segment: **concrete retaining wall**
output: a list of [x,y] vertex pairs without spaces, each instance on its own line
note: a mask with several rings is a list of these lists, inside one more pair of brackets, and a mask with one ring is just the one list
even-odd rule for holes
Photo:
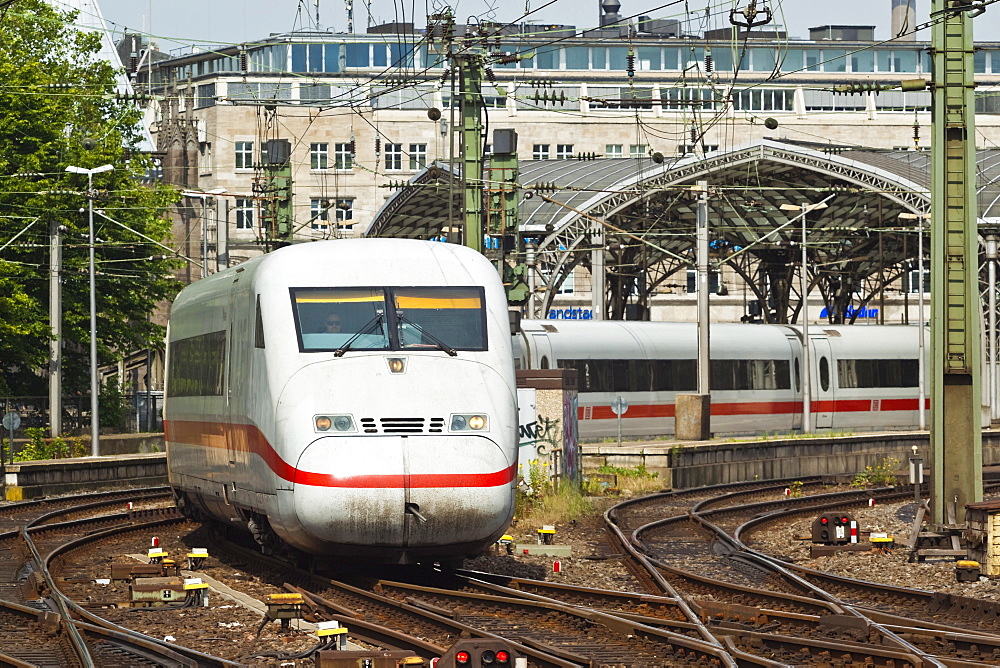
[[[766,441],[699,442],[654,442],[583,445],[584,473],[594,472],[603,465],[633,469],[640,465],[653,472],[659,473],[665,487],[678,489],[759,479],[780,479],[820,475],[855,474],[887,457],[897,458],[903,471],[915,445],[925,464],[930,464],[929,437],[925,432],[908,432],[830,437],[775,439]],[[1000,431],[983,431],[983,466],[1000,463]]]
[[166,453],[153,453],[115,456],[21,462],[5,466],[5,498],[10,501],[23,500],[58,494],[86,492],[129,487],[163,485],[167,484]]

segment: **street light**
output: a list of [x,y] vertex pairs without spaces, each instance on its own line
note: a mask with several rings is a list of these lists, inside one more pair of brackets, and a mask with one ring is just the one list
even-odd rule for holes
[[918,234],[918,349],[918,409],[919,429],[924,430],[926,426],[925,417],[925,409],[926,399],[925,395],[924,362],[925,339],[924,326],[924,286],[923,251],[923,232],[925,221],[930,218],[930,213],[917,213],[903,212],[898,217],[905,220],[917,220]]
[[95,268],[94,253],[94,227],[92,178],[94,174],[101,173],[112,170],[114,166],[106,164],[92,169],[73,166],[67,166],[66,171],[71,173],[84,174],[88,175],[88,204],[89,234],[88,238],[89,256],[89,296],[90,318],[90,353],[91,397],[91,424],[92,456],[99,456],[98,370],[97,355],[96,316]]
[[809,211],[827,208],[826,200],[813,204],[809,204],[802,206],[790,204],[782,204],[778,209],[790,211],[800,211],[802,244],[801,255],[801,304],[800,309],[802,316],[803,338],[803,400],[802,433],[811,432],[811,362],[808,327],[807,297],[808,291],[807,268],[807,252],[806,248],[807,236],[806,218]]
[[208,266],[207,221],[207,200],[217,195],[225,193],[225,189],[220,188],[205,192],[197,191],[182,191],[183,196],[201,200],[202,209],[201,222],[201,277],[204,278],[209,275]]

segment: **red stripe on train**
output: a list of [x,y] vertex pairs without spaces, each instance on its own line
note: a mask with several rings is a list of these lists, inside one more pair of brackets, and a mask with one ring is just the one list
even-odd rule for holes
[[514,480],[517,469],[516,463],[505,469],[489,473],[444,473],[368,475],[339,477],[331,474],[301,470],[285,462],[274,449],[260,430],[254,425],[189,421],[164,421],[165,441],[211,448],[236,450],[259,456],[277,476],[291,483],[314,486],[340,488],[390,488],[394,489],[415,488],[481,488],[503,486]]
[[[841,413],[907,411],[917,411],[919,406],[919,398],[888,399],[812,400],[811,413]],[[799,414],[802,410],[802,401],[775,401],[773,402],[743,402],[711,403],[710,414],[715,416]],[[673,418],[675,414],[674,404],[638,404],[629,406],[622,419],[655,418]],[[617,419],[610,406],[595,406],[580,406],[578,410],[578,419]],[[925,407],[929,408],[930,400],[925,398]]]

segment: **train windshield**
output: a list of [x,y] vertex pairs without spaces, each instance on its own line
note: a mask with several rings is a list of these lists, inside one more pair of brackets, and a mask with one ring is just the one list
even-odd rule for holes
[[486,350],[484,294],[481,287],[403,287],[391,289],[397,333],[398,343],[402,349],[437,348],[444,350]]
[[300,348],[304,352],[333,351],[341,355],[351,350],[404,350],[437,349],[454,356],[456,350],[487,350],[484,290],[477,286],[464,287],[291,288],[291,293]]
[[323,351],[338,350],[346,346],[353,350],[384,350],[389,348],[389,342],[384,289],[378,288],[292,288],[291,290],[301,351]]

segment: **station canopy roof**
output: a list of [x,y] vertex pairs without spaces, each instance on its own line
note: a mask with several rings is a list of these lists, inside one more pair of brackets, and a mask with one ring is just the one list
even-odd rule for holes
[[[594,248],[605,246],[607,280],[624,285],[641,280],[640,292],[678,284],[674,273],[694,266],[699,181],[708,186],[708,216],[713,262],[730,264],[751,285],[787,283],[779,309],[791,305],[792,274],[800,256],[804,222],[810,281],[830,298],[838,291],[855,295],[854,301],[866,301],[912,267],[918,249],[918,225],[929,220],[930,152],[920,150],[879,150],[854,147],[766,140],[729,150],[657,160],[651,157],[519,161],[519,226],[522,237],[537,244],[538,267],[551,293],[577,264],[589,265]],[[448,165],[438,163],[423,170],[388,200],[365,235],[431,239],[461,223],[462,189]],[[1000,149],[978,152],[979,227],[983,233],[996,231],[1000,224]],[[929,243],[922,241],[926,258]]]

